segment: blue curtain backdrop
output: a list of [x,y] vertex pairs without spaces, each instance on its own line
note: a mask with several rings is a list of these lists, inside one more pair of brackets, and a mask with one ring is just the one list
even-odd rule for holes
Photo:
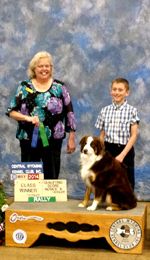
[[149,88],[150,82],[150,18],[149,14],[150,6],[150,1],[146,0],[82,0],[78,1],[74,0],[27,0],[21,1],[11,0],[0,0],[0,15],[1,19],[0,30],[0,68],[1,73],[0,82],[0,112],[1,116],[0,131],[0,179],[4,182],[6,190],[9,195],[13,195],[13,183],[10,179],[10,173],[9,164],[20,161],[20,151],[18,142],[15,137],[16,127],[16,122],[6,117],[5,112],[10,99],[15,92],[18,82],[22,80],[26,79],[26,71],[28,63],[33,55],[37,52],[43,50],[49,51],[53,55],[55,67],[55,78],[65,81],[69,88],[71,93],[77,120],[77,151],[72,155],[66,155],[66,141],[63,146],[62,161],[60,178],[66,178],[68,185],[68,195],[74,198],[81,198],[84,190],[84,186],[80,178],[79,143],[80,138],[86,134],[93,134],[98,135],[99,133],[94,126],[98,113],[102,106],[109,104],[111,100],[109,93],[110,82],[117,77],[124,77],[129,80],[131,87],[131,94],[128,100],[132,105],[137,107],[141,119],[139,137],[135,147],[136,153],[136,193],[139,200],[150,201],[150,123],[149,108],[150,92]]

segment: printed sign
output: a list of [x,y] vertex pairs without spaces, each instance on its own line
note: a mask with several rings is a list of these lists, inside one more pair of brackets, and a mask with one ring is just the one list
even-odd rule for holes
[[67,184],[66,180],[62,179],[57,179],[59,180],[15,180],[14,183],[14,201],[17,202],[48,202],[63,201],[67,201]]
[[23,162],[19,163],[15,163],[11,164],[10,168],[11,174],[11,180],[20,179],[29,179],[27,180],[33,179],[31,180],[38,179],[44,179],[43,169],[43,165],[42,162]]

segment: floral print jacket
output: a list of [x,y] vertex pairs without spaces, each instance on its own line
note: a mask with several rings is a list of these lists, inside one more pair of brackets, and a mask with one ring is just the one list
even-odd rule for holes
[[[13,110],[18,111],[26,115],[33,116],[37,115],[44,126],[46,135],[48,139],[51,137],[55,139],[62,139],[66,137],[66,132],[75,131],[76,129],[76,122],[70,95],[64,83],[55,79],[49,89],[45,92],[40,92],[36,91],[30,80],[26,80],[21,82],[18,87],[16,94],[12,99],[10,105],[7,110],[7,116]],[[32,123],[25,122],[19,121],[17,130],[16,134],[16,138],[20,140],[25,139],[31,140],[33,132],[34,126]]]

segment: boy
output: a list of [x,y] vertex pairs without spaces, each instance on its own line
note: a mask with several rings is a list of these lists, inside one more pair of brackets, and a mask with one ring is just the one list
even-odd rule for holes
[[110,94],[112,98],[112,104],[101,109],[96,122],[95,127],[100,129],[100,138],[101,142],[105,144],[105,149],[111,153],[117,160],[126,164],[128,171],[128,175],[129,181],[134,191],[135,180],[134,173],[134,145],[137,139],[139,119],[136,108],[128,104],[126,99],[129,94],[129,83],[126,79],[122,78],[118,78],[114,80],[113,79],[111,87]]

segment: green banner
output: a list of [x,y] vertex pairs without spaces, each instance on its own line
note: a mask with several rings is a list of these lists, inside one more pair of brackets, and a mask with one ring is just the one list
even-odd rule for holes
[[41,139],[44,147],[48,146],[49,144],[46,133],[45,134],[45,129],[43,123],[40,122],[39,128],[40,134]]

